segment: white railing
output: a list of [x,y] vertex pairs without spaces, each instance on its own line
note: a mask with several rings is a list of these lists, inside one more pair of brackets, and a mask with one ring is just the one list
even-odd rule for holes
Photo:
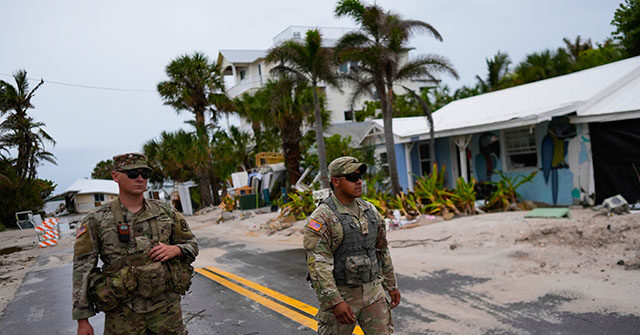
[[248,77],[241,81],[237,84],[231,87],[226,90],[227,96],[230,98],[235,98],[243,93],[252,89],[256,89],[262,87],[265,81],[265,79],[255,76],[257,77]]

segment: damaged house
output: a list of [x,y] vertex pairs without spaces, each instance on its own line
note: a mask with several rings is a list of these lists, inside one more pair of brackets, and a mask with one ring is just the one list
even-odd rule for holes
[[[498,181],[497,169],[512,178],[539,171],[531,183],[526,183],[517,190],[524,199],[558,205],[601,203],[607,197],[620,194],[632,203],[640,200],[640,56],[585,70],[455,101],[433,113],[435,136],[430,139],[428,122],[425,117],[394,118],[393,122],[399,178],[404,190],[412,190],[416,176],[429,173],[433,162],[429,161],[429,141],[435,141],[435,158],[438,166],[446,166],[447,184],[452,187],[458,177],[483,181]],[[384,138],[380,135],[384,122],[378,119],[358,124],[357,129],[365,131],[353,145],[375,144],[377,156],[385,162]],[[333,127],[335,133],[350,135],[338,127]]]

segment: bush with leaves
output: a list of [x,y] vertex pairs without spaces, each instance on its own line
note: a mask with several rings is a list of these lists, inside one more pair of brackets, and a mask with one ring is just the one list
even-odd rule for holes
[[361,198],[373,204],[381,215],[384,217],[392,217],[392,211],[390,203],[392,199],[392,197],[383,183],[384,175],[380,172],[375,174],[368,174],[364,176],[364,178],[366,189]]
[[313,196],[311,191],[300,192],[299,190],[294,193],[288,193],[289,201],[282,205],[281,208],[282,209],[281,216],[294,216],[297,220],[301,220],[305,219],[314,211],[316,207],[314,201]]
[[456,214],[460,214],[460,212],[452,199],[454,194],[451,190],[447,189],[444,184],[444,179],[446,168],[443,164],[439,172],[438,169],[437,164],[434,163],[431,174],[422,176],[417,179],[415,185],[415,193],[416,195],[424,205],[426,213],[444,215],[452,212]]
[[520,175],[514,177],[510,177],[504,174],[500,171],[495,171],[501,179],[496,182],[489,182],[497,188],[489,198],[484,208],[489,211],[503,211],[511,209],[518,209],[517,204],[522,197],[516,190],[525,183],[530,182],[536,176],[538,171],[535,171],[526,176]]
[[416,196],[415,193],[409,193],[407,194],[401,193],[390,200],[390,206],[394,209],[398,210],[408,219],[412,219],[424,213],[425,207],[422,203],[421,199]]
[[460,212],[468,215],[472,215],[476,213],[475,205],[476,195],[475,187],[476,181],[473,177],[470,182],[466,182],[461,176],[457,180],[457,185],[452,197],[453,202]]
[[52,181],[40,179],[27,179],[21,180],[16,173],[15,169],[8,160],[0,160],[0,231],[3,227],[16,227],[15,212],[30,210],[34,213],[40,213],[44,205],[44,200],[52,193],[56,186]]
[[236,199],[229,194],[227,194],[222,198],[221,203],[219,206],[225,211],[230,212],[236,209],[237,209],[236,203]]

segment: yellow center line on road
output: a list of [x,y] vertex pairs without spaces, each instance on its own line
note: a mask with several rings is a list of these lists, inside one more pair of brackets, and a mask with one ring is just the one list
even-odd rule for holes
[[316,331],[317,331],[317,321],[292,310],[267,298],[246,289],[228,280],[201,268],[198,268],[193,270],[227,287],[232,290],[253,300],[264,306]]
[[205,268],[223,276],[235,280],[235,281],[253,289],[288,305],[296,308],[310,315],[315,316],[319,310],[314,307],[302,302],[270,289],[266,287],[238,276],[212,266],[207,266]]
[[[226,277],[255,290],[267,296],[293,307],[310,315],[315,315],[318,309],[305,303],[292,298],[259,284],[212,266],[208,266],[203,269],[199,268],[195,269],[195,271],[245,296],[283,315],[316,331],[317,331],[317,321],[253,292],[246,289],[222,277]],[[352,334],[361,335],[365,335],[357,324]],[[282,312],[283,308],[287,313]]]

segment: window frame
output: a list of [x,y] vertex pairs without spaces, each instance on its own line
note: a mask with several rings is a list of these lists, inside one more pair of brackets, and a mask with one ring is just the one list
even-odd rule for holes
[[[501,130],[500,135],[500,142],[502,158],[502,165],[503,171],[508,172],[524,172],[538,170],[540,167],[540,144],[539,146],[536,130],[536,125],[531,125],[529,126],[519,127]],[[525,153],[535,153],[536,157],[536,162],[535,166],[512,167],[511,160],[511,155],[514,155],[519,153],[511,153],[509,151],[507,140],[507,133],[517,131],[521,131],[525,130],[533,136],[533,140],[535,149]],[[518,154],[523,154],[523,152],[521,152]]]
[[94,193],[94,202],[104,202],[105,200],[105,194],[103,193]]
[[428,140],[424,141],[418,142],[418,158],[420,169],[421,175],[425,175],[425,171],[423,169],[423,162],[425,161],[429,162],[429,171],[426,172],[430,174],[433,164],[434,163],[430,161],[430,157],[422,157],[421,148],[421,146],[426,146],[427,149],[430,150],[430,140]]

